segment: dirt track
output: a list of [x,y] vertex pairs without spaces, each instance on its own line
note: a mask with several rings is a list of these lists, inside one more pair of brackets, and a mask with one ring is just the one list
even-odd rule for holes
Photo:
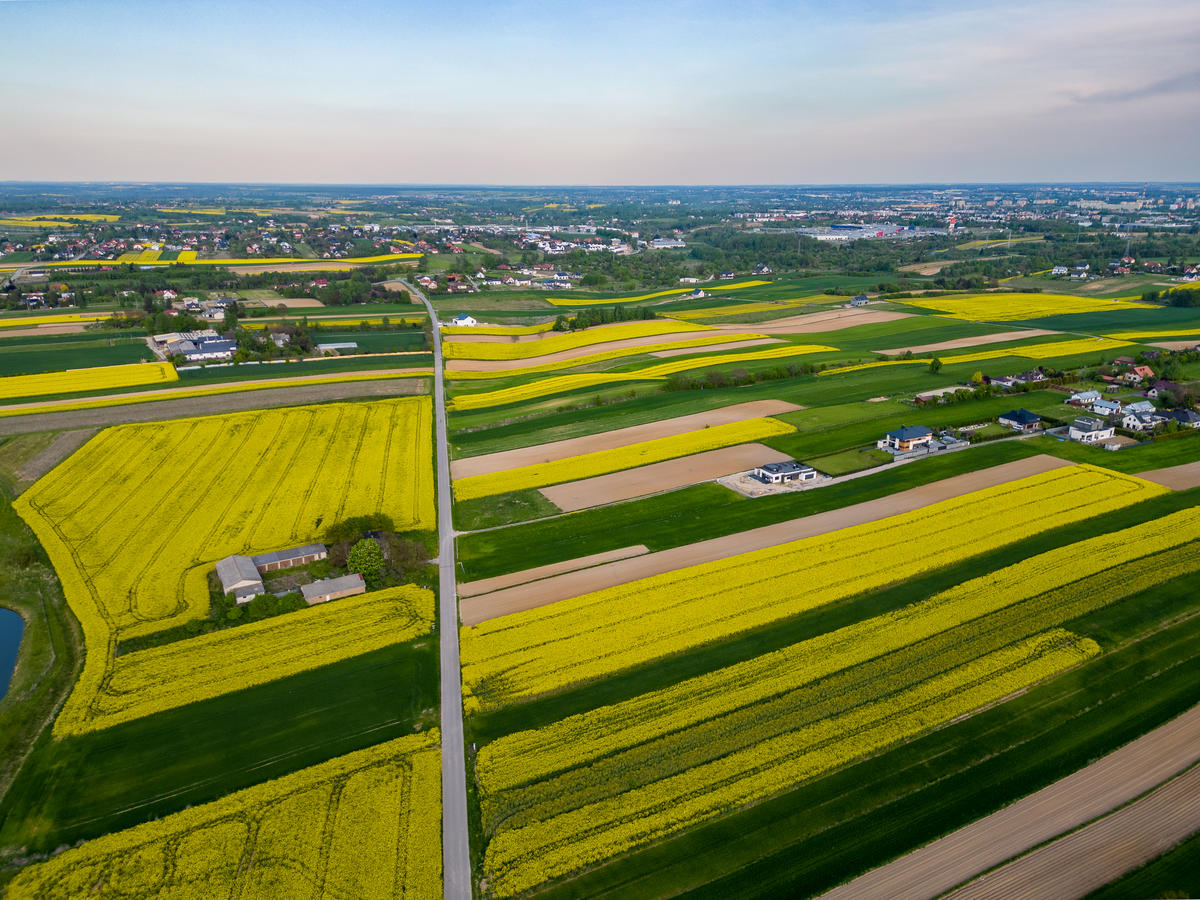
[[[662,334],[594,344],[522,359],[502,360],[447,359],[446,372],[463,371],[504,371],[581,358],[604,352],[687,341],[707,336],[693,331],[673,334]],[[711,347],[703,346],[685,350],[691,353],[707,352]]]
[[543,495],[565,512],[569,512],[691,485],[747,470],[762,463],[787,461],[793,457],[760,444],[753,443],[707,451],[667,461],[540,489]]
[[428,378],[397,378],[390,379],[327,383],[314,385],[238,392],[53,413],[42,413],[0,418],[0,436],[48,430],[104,427],[109,425],[172,419],[254,409],[307,404],[363,397],[396,396],[424,393],[427,389]]
[[463,624],[469,625],[670,571],[816,535],[910,511],[974,491],[1073,464],[1055,457],[1039,455],[930,483],[873,500],[810,516],[545,579],[530,585],[506,589],[464,600],[459,607]]
[[744,330],[748,329],[765,334],[795,334],[831,331],[866,324],[886,322],[910,317],[914,314],[880,310],[854,309],[838,309],[759,322],[736,324],[720,324],[712,327],[725,330]]
[[57,435],[46,448],[29,460],[15,473],[18,481],[17,493],[23,491],[25,487],[43,476],[82,445],[96,433],[97,429],[89,428],[63,432]]
[[1025,329],[1008,331],[927,344],[883,350],[874,350],[870,352],[886,355],[900,355],[910,351],[915,354],[965,348],[995,343],[999,343],[1061,333],[1042,329]]
[[493,473],[524,466],[544,463],[593,452],[621,447],[658,438],[670,437],[713,426],[803,409],[786,401],[762,400],[736,404],[707,411],[608,431],[591,435],[451,461],[451,473],[453,479]]
[[1193,462],[1141,473],[1137,477],[1156,483],[1173,490],[1184,490],[1200,486],[1200,462]]
[[22,337],[80,333],[86,330],[84,322],[55,325],[51,324],[26,328],[16,328],[0,329],[0,337],[8,338],[13,337]]
[[[1200,760],[1200,707],[1195,707],[1176,719],[1074,773],[1009,806],[825,894],[822,900],[860,900],[877,897],[892,900],[929,900],[1030,849],[1123,806]],[[1091,826],[1055,842],[951,895],[956,898],[1011,897],[1079,897],[1156,854],[1154,849],[1179,831],[1200,826],[1200,772],[1193,770],[1173,783]]]
[[706,353],[733,350],[771,344],[784,343],[778,339],[772,338],[758,338],[727,343],[710,345],[699,348],[686,348],[658,351],[650,355],[661,358],[667,358],[696,353],[702,351]]
[[467,597],[490,592],[544,578],[604,563],[640,555],[649,552],[645,544],[633,546],[542,566],[507,575],[498,576],[458,585],[458,593],[460,597]]

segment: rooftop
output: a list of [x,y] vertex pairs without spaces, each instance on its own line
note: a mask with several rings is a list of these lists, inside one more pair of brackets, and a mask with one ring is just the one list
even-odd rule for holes
[[317,554],[323,554],[327,552],[326,546],[320,542],[293,548],[268,552],[250,557],[253,566],[259,566],[281,561]]
[[911,426],[905,425],[898,429],[887,432],[887,436],[902,441],[911,440],[930,435],[933,435],[931,429],[923,426],[915,425]]
[[301,590],[303,596],[306,601],[326,594],[333,593],[359,588],[365,589],[365,582],[361,574],[352,573],[347,575],[334,578],[319,580],[303,586]]

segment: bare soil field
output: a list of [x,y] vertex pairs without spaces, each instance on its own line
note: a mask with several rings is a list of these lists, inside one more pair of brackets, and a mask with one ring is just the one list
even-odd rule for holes
[[1200,486],[1200,462],[1194,462],[1141,473],[1138,477],[1156,483],[1173,490],[1185,490]]
[[851,506],[781,523],[548,578],[529,585],[505,589],[465,600],[459,605],[463,624],[470,626],[480,622],[663,573],[869,522],[917,509],[971,492],[1073,464],[1067,461],[1046,455],[1039,455],[938,481]]
[[49,446],[29,460],[16,471],[17,494],[43,476],[82,445],[98,431],[97,427],[63,432],[55,436]]
[[566,513],[607,503],[615,502],[691,485],[747,470],[764,463],[788,461],[793,457],[760,444],[753,443],[708,451],[632,469],[544,488],[539,492]]
[[23,328],[0,329],[0,337],[21,337],[81,333],[85,331],[85,323],[52,324]]
[[658,351],[650,355],[661,358],[667,358],[696,353],[702,351],[706,353],[712,353],[771,344],[784,343],[776,338],[759,338],[705,346],[701,348],[686,348]]
[[[929,900],[1025,852],[1127,804],[1200,761],[1200,707],[1195,707],[1176,719],[1074,773],[1009,806],[825,894],[822,900],[859,900],[870,897],[886,897],[890,900]],[[953,894],[954,898],[1011,897],[1079,898],[1162,851],[1156,849],[1170,837],[1200,825],[1200,773],[1195,769],[1165,787],[1100,821],[1039,850],[999,870]]]
[[1148,346],[1175,351],[1176,350],[1190,350],[1200,345],[1200,337],[1188,340],[1177,340],[1156,342],[1148,344]]
[[0,418],[0,436],[49,430],[105,427],[109,425],[208,415],[252,409],[299,405],[355,398],[412,395],[427,392],[427,378],[398,378],[391,379],[339,382],[182,398],[80,410],[33,414]]
[[963,338],[935,343],[884,350],[874,350],[870,352],[887,355],[900,355],[910,351],[915,354],[965,348],[996,343],[1006,342],[1061,333],[1042,329],[1023,329]]
[[285,305],[288,309],[303,308],[326,308],[324,304],[314,298],[278,298],[280,299],[269,301],[264,301],[269,306]]
[[838,309],[747,324],[720,324],[712,327],[724,330],[744,330],[748,329],[765,334],[791,334],[812,333],[837,330],[858,325],[887,322],[910,317],[914,314],[906,313],[856,308],[854,309]]
[[458,585],[459,597],[473,596],[588,567],[640,555],[649,552],[645,545],[636,545],[542,566],[507,575],[498,576]]
[[899,271],[914,272],[921,275],[937,275],[942,269],[954,264],[957,260],[916,263],[897,267]]
[[[451,358],[446,360],[446,371],[503,371],[582,358],[599,353],[694,340],[701,335],[694,331],[675,334],[662,334],[594,344],[522,359],[504,360],[479,360]],[[688,348],[686,352],[701,354],[710,351],[710,346]]]
[[539,464],[655,439],[675,436],[707,427],[800,410],[804,408],[788,402],[776,400],[761,400],[731,405],[699,413],[607,431],[601,433],[451,461],[451,477],[455,479],[498,472],[529,465]]

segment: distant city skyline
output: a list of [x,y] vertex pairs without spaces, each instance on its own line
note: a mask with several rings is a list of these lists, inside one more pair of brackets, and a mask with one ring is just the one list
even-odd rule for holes
[[1150,0],[1138,5],[1072,0],[1004,4],[919,2],[896,9],[882,2],[725,4],[687,0],[650,5],[621,2],[576,7],[535,1],[443,6],[368,2],[158,3],[6,0],[0,3],[0,29],[10,36],[2,85],[8,135],[0,148],[0,180],[546,185],[954,183],[1197,181],[1200,128],[1200,4],[1190,0]]

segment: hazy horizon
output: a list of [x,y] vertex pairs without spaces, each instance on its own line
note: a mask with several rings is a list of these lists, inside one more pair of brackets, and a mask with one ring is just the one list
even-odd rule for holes
[[1194,182],[1200,134],[1199,4],[1185,0],[1149,0],[1132,13],[1126,4],[1058,0],[1003,5],[928,0],[899,9],[869,0],[837,4],[758,2],[729,7],[707,0],[681,0],[649,7],[625,2],[571,9],[536,0],[491,4],[468,0],[452,10],[356,0],[335,7],[313,3],[84,3],[79,0],[0,1],[0,27],[14,36],[4,79],[11,139],[0,150],[0,170],[9,181],[510,186],[746,186]]

